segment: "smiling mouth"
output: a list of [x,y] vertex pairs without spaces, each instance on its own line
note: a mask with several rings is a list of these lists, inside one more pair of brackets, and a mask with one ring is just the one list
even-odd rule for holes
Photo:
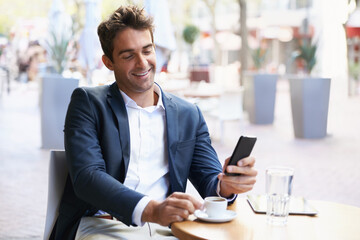
[[151,70],[151,67],[150,69],[144,72],[138,73],[131,73],[135,76],[138,77],[142,77],[147,75]]

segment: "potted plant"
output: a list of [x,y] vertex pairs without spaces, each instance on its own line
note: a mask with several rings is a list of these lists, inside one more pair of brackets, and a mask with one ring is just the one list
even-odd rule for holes
[[44,46],[47,51],[50,65],[46,71],[41,75],[41,104],[41,126],[42,148],[47,149],[64,149],[64,142],[63,131],[66,112],[72,92],[79,84],[79,79],[71,78],[67,78],[62,75],[67,66],[69,59],[69,47],[73,32],[64,30],[57,33],[53,28],[49,33],[49,38],[45,41]]
[[248,115],[250,123],[257,124],[272,124],[274,120],[274,113],[276,93],[276,88],[278,76],[279,75],[275,74],[267,73],[264,69],[264,64],[266,59],[267,53],[267,49],[261,46],[260,47],[253,49],[251,54],[253,62],[253,71],[249,71],[245,72],[244,77],[243,83],[244,89],[244,108]]
[[263,70],[263,68],[266,58],[268,51],[266,48],[260,46],[256,48],[251,51],[251,55],[254,66],[254,70],[255,68],[257,71],[261,70],[259,71]]
[[311,73],[316,63],[316,52],[317,48],[316,44],[312,44],[310,38],[300,40],[299,49],[293,53],[293,59],[297,62],[300,67],[301,74],[289,78],[292,114],[293,121],[294,133],[296,138],[324,138],[327,134],[327,124],[331,78],[314,77]]
[[349,95],[356,95],[360,93],[360,88],[359,84],[360,80],[360,62],[350,61],[349,64],[349,78],[350,76],[349,83]]
[[193,46],[194,43],[199,36],[200,35],[200,31],[199,28],[194,25],[188,25],[184,28],[183,33],[183,38],[185,42],[189,44],[191,49],[190,52],[190,58],[192,61],[194,51]]
[[190,54],[189,58],[190,64],[189,75],[190,81],[194,82],[198,82],[203,80],[207,82],[209,82],[209,70],[207,65],[199,65],[197,62],[195,54],[194,44],[200,35],[200,31],[198,27],[194,25],[190,24],[185,27],[183,31],[183,38],[186,43],[190,46]]

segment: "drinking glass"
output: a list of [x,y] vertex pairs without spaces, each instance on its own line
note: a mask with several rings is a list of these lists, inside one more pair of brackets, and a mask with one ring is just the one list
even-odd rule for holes
[[269,224],[274,225],[285,225],[287,222],[287,218],[289,214],[289,205],[292,187],[293,176],[294,174],[294,169],[286,167],[271,167],[266,170],[266,183],[267,205],[267,220]]

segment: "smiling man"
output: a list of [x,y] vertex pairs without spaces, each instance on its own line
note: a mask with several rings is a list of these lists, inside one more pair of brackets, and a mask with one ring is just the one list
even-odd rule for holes
[[[215,151],[212,146],[206,124],[198,107],[179,98],[163,91],[154,81],[156,65],[152,19],[146,16],[143,10],[133,6],[118,8],[108,19],[99,25],[98,33],[104,54],[102,59],[106,67],[114,72],[116,82],[108,86],[78,88],[74,91],[69,105],[65,123],[65,146],[69,175],[61,202],[58,218],[50,239],[146,239],[152,237],[167,239],[174,238],[167,227],[174,222],[184,220],[197,209],[202,208],[202,203],[190,195],[185,193],[187,178],[191,181],[202,197],[217,195],[225,197],[233,201],[237,194],[251,190],[256,180],[257,173],[254,167],[255,160],[252,156],[241,160],[238,166],[228,167],[227,172],[241,173],[241,176],[225,176]],[[160,226],[166,226],[166,232]]]
[[133,100],[142,108],[154,105],[153,97],[154,93],[154,78],[156,66],[156,59],[153,41],[149,30],[138,30],[131,28],[127,28],[122,31],[117,33],[113,41],[114,48],[111,56],[104,55],[102,59],[107,68],[114,71],[115,79],[120,90]]

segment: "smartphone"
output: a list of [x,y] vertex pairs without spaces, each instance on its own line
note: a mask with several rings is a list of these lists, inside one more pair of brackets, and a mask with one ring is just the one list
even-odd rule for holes
[[[237,162],[242,159],[246,157],[250,156],[251,153],[257,139],[256,137],[250,136],[240,136],[240,137],[231,157],[228,163],[228,165],[237,165]],[[225,170],[225,174],[229,176],[236,176],[240,174],[231,173],[227,173]]]

